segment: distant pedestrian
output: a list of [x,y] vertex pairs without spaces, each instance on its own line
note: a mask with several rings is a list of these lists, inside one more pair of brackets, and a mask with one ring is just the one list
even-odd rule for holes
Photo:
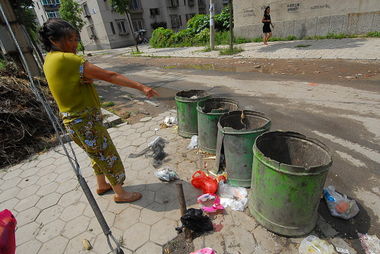
[[271,21],[270,11],[270,7],[268,5],[265,9],[264,14],[262,21],[263,25],[263,41],[265,45],[268,45],[268,41],[272,35],[271,27],[271,25],[273,29],[274,27],[274,26]]

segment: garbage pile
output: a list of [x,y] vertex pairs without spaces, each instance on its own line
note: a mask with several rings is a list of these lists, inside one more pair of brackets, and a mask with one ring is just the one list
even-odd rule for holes
[[[42,105],[37,99],[30,88],[30,84],[26,74],[18,70],[16,66],[12,64],[8,64],[5,69],[0,71],[0,138],[2,145],[0,149],[0,167],[7,166],[18,162],[26,158],[30,155],[39,152],[55,143],[55,139],[53,138],[54,130]],[[48,90],[46,81],[38,80],[41,85],[40,89],[51,104],[58,117],[58,110]]]

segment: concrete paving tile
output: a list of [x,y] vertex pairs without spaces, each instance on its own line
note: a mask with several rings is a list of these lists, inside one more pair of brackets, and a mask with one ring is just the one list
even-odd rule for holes
[[132,207],[129,207],[116,216],[114,224],[115,227],[121,230],[124,230],[135,224],[139,221],[140,215],[140,210]]
[[30,186],[29,186],[20,190],[20,191],[17,195],[16,197],[21,200],[24,199],[28,198],[30,196],[35,195],[35,193],[39,190],[40,186],[36,185],[32,185]]
[[73,204],[78,202],[81,198],[83,194],[84,193],[80,190],[72,190],[62,195],[58,203],[58,205],[63,206],[61,207],[66,207]]
[[61,236],[59,236],[43,244],[41,248],[38,253],[39,254],[60,254],[64,253],[65,250],[69,240]]
[[29,253],[38,253],[38,251],[42,245],[42,243],[34,239],[35,240],[30,240],[30,241],[18,246],[17,247],[17,252],[18,254]]
[[254,238],[251,233],[237,226],[229,226],[224,228],[222,233],[224,237],[223,238],[225,242],[226,251],[229,253],[250,253],[256,248],[257,244]]
[[87,229],[90,221],[90,219],[84,216],[79,216],[68,222],[64,227],[63,232],[62,230],[62,235],[69,239],[70,239],[82,233],[86,232]]
[[39,176],[35,175],[31,176],[29,176],[22,179],[17,185],[17,186],[21,188],[25,188],[33,185],[39,180]]
[[97,253],[93,251],[93,249],[89,251],[83,249],[82,240],[86,239],[87,240],[89,241],[92,247],[94,246],[96,235],[91,232],[85,232],[69,240],[68,244],[65,251],[65,254],[84,254],[95,253],[93,254]]
[[54,182],[51,183],[44,186],[40,187],[36,193],[38,195],[42,196],[46,196],[48,194],[55,192],[55,191],[58,187],[58,183]]
[[42,224],[40,229],[37,235],[36,234],[36,239],[37,239],[43,243],[47,242],[47,241],[51,240],[60,235],[66,223],[61,220],[56,220],[46,225]]
[[177,222],[165,218],[165,219],[162,220],[155,224],[151,227],[150,240],[158,244],[163,245],[177,236],[177,231],[176,233],[175,227],[177,227]]
[[54,173],[55,166],[54,165],[51,165],[47,166],[43,168],[40,169],[37,173],[37,175],[41,177],[47,175],[51,173]]
[[63,207],[56,205],[54,206],[53,206],[43,210],[36,219],[36,222],[41,223],[42,223],[45,225],[59,218],[62,213],[64,209]]
[[23,179],[18,176],[17,176],[15,177],[14,177],[10,179],[3,182],[0,186],[0,190],[3,191],[7,191],[7,190],[12,188],[16,186],[17,186],[17,184]]
[[137,223],[130,227],[125,230],[123,235],[126,248],[131,250],[134,251],[146,243],[149,239],[150,230],[150,226],[147,225],[142,223]]
[[18,175],[22,178],[25,178],[30,177],[36,175],[39,169],[37,166],[33,166],[28,168],[23,169],[23,173],[22,171],[20,175]]
[[36,184],[42,186],[44,186],[53,182],[58,176],[58,174],[52,172],[48,174],[41,177],[40,178],[37,182]]
[[79,187],[79,183],[78,183],[77,179],[70,179],[64,182],[59,184],[59,186],[56,191],[57,193],[62,194],[66,193],[70,191],[74,190]]
[[155,207],[153,206],[149,207],[148,205],[148,207],[141,210],[141,214],[140,221],[145,224],[150,225],[152,225],[163,219],[164,213],[159,211],[154,211]]
[[63,221],[67,222],[83,214],[83,212],[87,204],[83,203],[77,203],[75,204],[74,204],[65,208],[62,213],[60,217]]
[[162,254],[162,247],[150,241],[149,241],[146,243],[135,252],[137,254]]
[[138,146],[143,144],[147,142],[146,138],[140,137],[136,138],[130,143],[130,144],[134,146]]
[[16,197],[20,190],[21,189],[17,187],[13,187],[11,188],[10,188],[4,191],[0,194],[0,203],[6,201],[15,197]]
[[[103,233],[101,233],[97,235],[95,242],[93,246],[93,251],[99,254],[107,253],[112,254],[111,250],[107,243],[106,238]],[[122,231],[112,228],[111,229],[112,233],[116,240],[117,241],[122,244],[122,248],[125,253],[131,253],[125,246],[125,238],[124,240]]]
[[42,197],[41,198],[35,206],[41,209],[45,209],[54,205],[56,205],[61,197],[61,195],[57,193],[54,192]]
[[41,210],[35,207],[32,207],[28,209],[21,212],[17,214],[16,218],[17,220],[17,225],[20,226],[25,225],[34,221],[35,221],[39,214],[40,214]]
[[10,170],[4,174],[1,178],[4,180],[9,180],[20,175],[23,171],[20,169],[16,169],[14,170]]
[[34,239],[36,234],[38,234],[39,229],[39,225],[37,223],[33,222],[23,226],[19,225],[18,224],[18,228],[16,231],[16,242],[17,246],[22,245],[22,244]]
[[[88,230],[96,234],[98,234],[102,232],[101,226],[100,225],[97,219],[94,214],[90,218],[89,216],[90,220],[88,227]],[[102,213],[109,227],[110,227],[114,224],[115,218],[115,214],[112,213],[108,211],[102,211]],[[90,211],[93,213],[92,210]]]
[[15,206],[21,201],[16,198],[12,198],[8,200],[3,202],[0,202],[0,211],[4,210],[5,209],[9,209],[7,210],[13,211]]
[[138,208],[136,209],[141,209],[148,206],[154,202],[155,194],[153,191],[144,190],[140,192],[143,196],[141,199],[132,203],[131,202],[131,207]]
[[284,245],[286,244],[285,240],[270,232],[261,226],[257,226],[252,232],[253,236],[256,240],[257,244],[257,249],[260,250],[260,249],[267,252],[268,253],[279,253]]
[[52,165],[55,161],[57,159],[53,158],[39,158],[39,162],[36,166],[39,168],[44,168],[44,167]]
[[[75,179],[75,174],[71,167],[72,166],[67,165],[63,165],[65,166],[60,169],[61,168],[57,168],[54,172],[58,174],[60,176],[54,181],[61,184],[71,179]],[[64,172],[59,172],[62,171]]]
[[176,194],[176,190],[174,184],[167,184],[157,191],[155,197],[155,202],[166,204],[172,201],[177,199]]
[[29,208],[33,207],[39,201],[40,197],[41,196],[33,195],[26,199],[22,199],[14,208],[16,211],[20,212]]

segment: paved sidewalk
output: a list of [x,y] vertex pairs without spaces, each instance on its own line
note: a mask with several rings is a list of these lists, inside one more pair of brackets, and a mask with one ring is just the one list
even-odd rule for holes
[[[250,43],[235,45],[245,50],[242,52],[232,56],[220,56],[218,51],[208,52],[202,52],[206,47],[165,48],[156,49],[146,45],[139,46],[141,51],[143,52],[142,56],[181,57],[230,58],[264,58],[287,59],[337,59],[360,60],[380,60],[380,38],[349,38],[345,39],[304,40],[270,42],[268,47],[260,43]],[[134,48],[129,46],[129,48],[97,51],[92,51],[93,54],[125,54],[129,56]],[[217,46],[217,48],[224,48],[229,46]]]
[[[101,254],[110,253],[106,240],[88,203],[61,148],[58,147],[31,160],[15,166],[0,174],[0,210],[9,209],[14,213],[18,222],[18,228],[16,232],[17,254],[61,254],[94,253]],[[176,115],[175,111],[169,111],[151,119],[131,125],[123,124],[109,130],[111,135],[127,169],[127,190],[142,192],[144,196],[141,200],[132,204],[115,204],[112,199],[113,195],[95,196],[100,207],[115,237],[123,243],[125,253],[150,254],[161,254],[163,245],[177,236],[175,228],[179,223],[180,216],[174,183],[161,183],[154,175],[154,169],[151,164],[151,158],[142,157],[131,159],[128,155],[139,151],[146,147],[148,142],[158,135],[169,141],[165,150],[169,155],[165,160],[164,165],[174,168],[183,180],[187,181],[184,185],[185,196],[189,207],[196,207],[196,197],[201,193],[189,184],[190,177],[196,169],[200,158],[195,150],[189,152],[186,148],[189,141],[178,136],[174,128],[158,129],[165,116]],[[297,253],[298,244],[303,238],[287,238],[278,236],[269,232],[257,224],[254,219],[242,212],[235,212],[227,209],[225,214],[216,216],[214,221],[222,230],[197,238],[194,242],[195,248],[212,247],[220,253],[245,253]],[[84,175],[92,191],[96,189],[96,182],[88,157],[79,147],[74,146]],[[333,228],[321,219],[318,223],[317,230],[339,246],[350,250],[352,254],[356,253],[340,238],[334,238],[337,233]],[[82,250],[82,239],[88,239],[94,248],[90,251]]]

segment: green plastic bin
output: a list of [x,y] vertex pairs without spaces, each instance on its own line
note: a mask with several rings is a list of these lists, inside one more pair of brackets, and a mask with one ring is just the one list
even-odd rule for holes
[[211,154],[215,154],[216,152],[217,137],[218,129],[217,125],[220,117],[224,114],[239,109],[238,103],[233,100],[225,98],[211,98],[204,101],[199,102],[197,108],[198,116],[198,144],[199,148],[203,151]]
[[198,134],[197,106],[198,102],[206,100],[210,97],[205,91],[201,90],[189,90],[185,91],[181,91],[176,94],[175,99],[177,108],[178,130],[178,134],[183,137],[188,138]]
[[220,119],[218,125],[218,142],[222,142],[222,144],[218,144],[217,147],[223,146],[225,162],[225,170],[228,176],[228,183],[233,186],[247,187],[251,187],[253,153],[252,148],[257,137],[265,132],[269,131],[272,122],[264,114],[257,112],[245,110],[246,111],[234,111],[223,115]]
[[249,202],[249,207],[251,214],[255,217],[258,222],[269,230],[281,235],[290,236],[301,236],[310,233],[316,224],[318,214],[317,212],[324,185],[327,175],[329,169],[332,164],[332,159],[327,147],[319,141],[308,138],[301,134],[292,132],[277,132],[268,132],[263,134],[257,138],[253,150],[254,154],[251,192]]

